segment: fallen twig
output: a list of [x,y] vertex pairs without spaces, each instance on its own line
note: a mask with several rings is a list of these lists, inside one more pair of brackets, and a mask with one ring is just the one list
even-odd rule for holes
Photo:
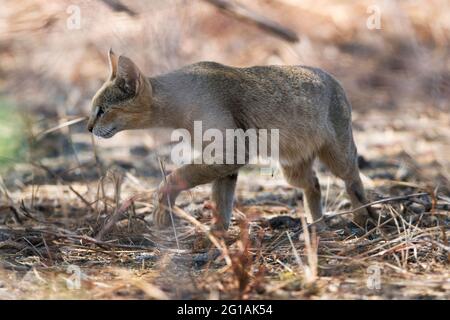
[[281,38],[290,42],[298,42],[299,38],[295,32],[283,26],[278,23],[263,16],[257,13],[252,11],[246,7],[240,4],[227,0],[203,0],[213,5],[223,11],[241,20],[254,24],[260,28],[269,32]]

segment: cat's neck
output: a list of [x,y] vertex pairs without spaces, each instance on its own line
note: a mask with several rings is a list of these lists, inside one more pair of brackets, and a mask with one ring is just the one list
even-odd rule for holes
[[185,127],[186,116],[183,107],[175,97],[177,93],[172,92],[172,88],[166,86],[155,78],[148,78],[149,81],[152,87],[152,99],[151,97],[152,104],[150,110],[150,118],[151,127],[159,127],[176,129]]

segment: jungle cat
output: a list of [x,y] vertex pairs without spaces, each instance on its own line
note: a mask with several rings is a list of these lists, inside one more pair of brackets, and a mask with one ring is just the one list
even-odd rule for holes
[[[353,138],[351,120],[351,106],[342,87],[336,79],[321,69],[302,66],[259,66],[244,68],[232,67],[213,62],[199,62],[165,74],[153,77],[146,77],[131,59],[124,56],[117,57],[111,49],[109,53],[110,74],[108,79],[94,96],[88,129],[98,137],[109,138],[123,130],[161,127],[186,129],[192,133],[194,121],[202,121],[204,129],[216,128],[220,130],[238,128],[245,130],[251,128],[279,128],[279,157],[281,169],[288,183],[303,190],[305,210],[318,224],[323,226],[320,184],[313,169],[313,162],[317,157],[338,177],[343,180],[353,208],[358,208],[368,203],[366,198],[357,163],[357,150]],[[169,200],[173,205],[179,192],[196,186],[212,182],[212,199],[215,204],[215,228],[225,230],[229,227],[233,206],[234,193],[239,169],[245,164],[187,164],[171,172],[158,188],[157,204],[153,220],[157,228],[167,226],[171,221],[166,207]],[[366,207],[355,211],[353,221],[363,227],[373,213]]]

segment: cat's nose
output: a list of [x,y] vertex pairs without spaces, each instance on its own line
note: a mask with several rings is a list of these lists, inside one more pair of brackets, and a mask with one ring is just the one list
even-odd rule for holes
[[93,129],[94,126],[93,121],[89,121],[88,125],[87,126],[88,131],[92,133]]

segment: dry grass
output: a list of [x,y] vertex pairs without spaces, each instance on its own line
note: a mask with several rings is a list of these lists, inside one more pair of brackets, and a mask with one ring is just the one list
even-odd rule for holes
[[[43,185],[9,193],[10,204],[1,208],[4,219],[1,228],[0,250],[2,254],[2,298],[184,298],[230,298],[234,299],[281,298],[448,298],[450,286],[448,279],[449,244],[448,210],[450,203],[448,195],[411,183],[390,181],[397,196],[373,202],[385,217],[371,230],[349,229],[347,224],[348,202],[343,195],[338,181],[321,178],[328,195],[327,218],[333,227],[329,230],[317,233],[306,228],[298,195],[278,177],[272,178],[271,184],[260,189],[262,176],[252,183],[257,172],[245,172],[240,184],[239,199],[231,232],[224,240],[210,233],[211,209],[207,199],[207,188],[197,190],[195,194],[184,194],[179,207],[174,205],[173,212],[178,218],[176,223],[178,246],[172,228],[162,231],[154,230],[151,221],[151,191],[129,186],[131,181],[116,170],[107,172],[98,185],[94,181],[85,185],[76,183],[53,187]],[[70,285],[74,279],[69,272],[73,266],[81,270],[81,289],[71,290]],[[370,288],[371,270],[380,270],[380,289]],[[64,193],[61,197],[51,197],[55,190]],[[280,199],[273,200],[268,193]]]

